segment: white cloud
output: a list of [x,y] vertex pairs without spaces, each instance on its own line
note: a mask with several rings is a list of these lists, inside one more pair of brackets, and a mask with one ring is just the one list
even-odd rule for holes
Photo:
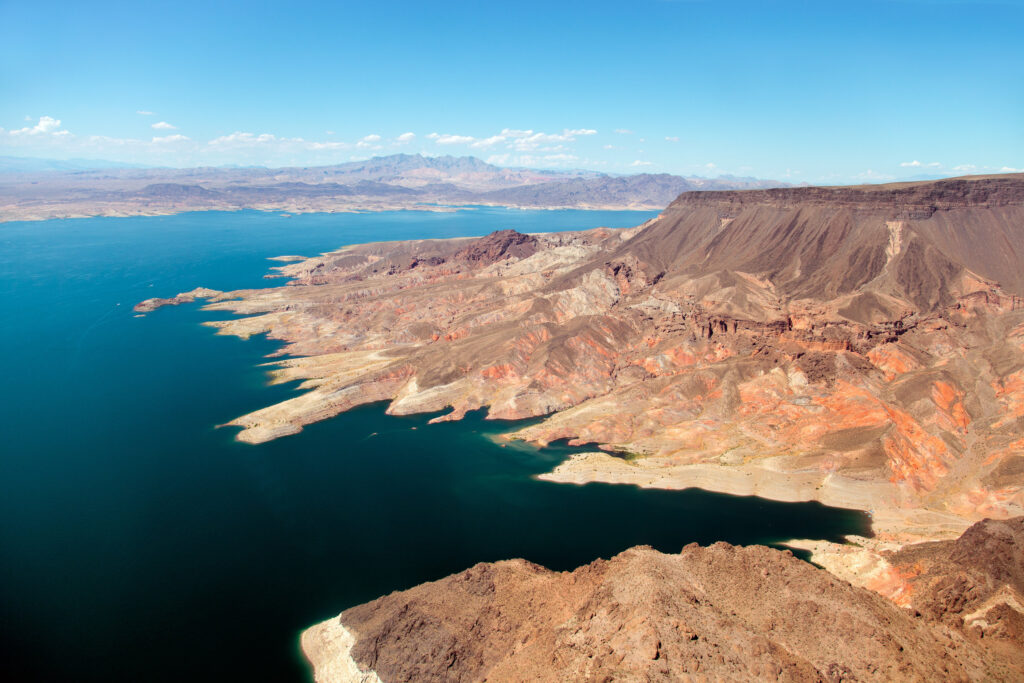
[[1000,173],[1020,173],[1024,172],[1024,169],[1011,167],[1007,166],[1000,167]]
[[135,112],[139,115],[148,116],[153,116],[155,112],[144,110],[138,110]]
[[349,143],[329,141],[331,142],[312,142],[308,143],[308,148],[311,150],[336,150],[347,149],[351,147]]
[[165,121],[161,121],[150,125],[152,129],[159,130],[176,130],[177,127]]
[[680,138],[676,136],[667,136],[666,135],[665,140],[671,142],[679,142]]
[[496,144],[503,142],[507,139],[504,135],[496,135],[483,139],[478,139],[469,144],[471,147],[485,149],[493,146]]
[[416,136],[413,132],[407,132],[398,136],[396,139],[397,142],[402,144],[411,142]]
[[489,164],[500,165],[504,165],[508,162],[510,155],[507,153],[503,154],[489,156],[485,161]]
[[604,149],[609,150],[615,149],[615,147],[613,145],[609,144],[605,144],[603,147]]
[[900,165],[902,167],[919,167],[923,165],[919,160],[914,160],[909,162],[901,162]]
[[509,139],[508,147],[517,151],[557,151],[566,149],[563,145],[552,145],[553,143],[574,142],[577,136],[596,134],[597,130],[587,129],[565,129],[560,133],[548,134],[531,130],[505,129],[501,131],[500,136]]
[[635,167],[648,166],[652,165],[652,162],[640,160],[639,159],[632,162],[629,166]]
[[507,128],[494,135],[482,138],[468,135],[431,133],[425,137],[440,145],[467,145],[476,149],[487,149],[503,144],[508,149],[520,152],[535,152],[566,153],[570,151],[563,143],[575,141],[577,137],[597,134],[595,129],[564,129],[559,133],[547,133],[528,130]]
[[187,141],[191,139],[185,135],[177,134],[174,134],[162,137],[153,137],[152,142],[156,144],[162,144],[175,143]]
[[371,134],[365,136],[356,143],[356,147],[360,149],[365,149],[378,150],[382,148],[380,144],[376,144],[381,140],[381,136],[376,134]]
[[713,170],[717,168],[716,164],[713,163],[713,162],[709,162],[704,165],[704,169],[705,168],[709,170]]
[[279,140],[275,135],[267,133],[256,135],[252,133],[237,131],[229,135],[220,136],[209,141],[209,145],[214,147],[223,146],[246,146],[266,144],[275,142]]
[[627,129],[621,128],[613,130],[615,133],[625,135],[631,135],[635,132],[634,131]]
[[141,140],[133,139],[115,138],[107,136],[95,135],[91,135],[86,138],[86,142],[90,145],[98,146],[103,145],[107,145],[122,146],[132,144],[144,144]]
[[955,171],[967,173],[972,173],[978,170],[977,166],[973,164],[962,164],[957,166],[953,167],[954,172]]
[[34,126],[9,131],[10,135],[15,136],[30,135],[34,136],[41,135],[69,135],[69,132],[65,130],[60,130],[61,121],[49,116],[43,116],[39,118],[38,123]]
[[441,145],[468,144],[474,142],[475,138],[468,136],[449,134],[443,134],[441,135],[433,134],[429,136],[434,138],[436,143]]

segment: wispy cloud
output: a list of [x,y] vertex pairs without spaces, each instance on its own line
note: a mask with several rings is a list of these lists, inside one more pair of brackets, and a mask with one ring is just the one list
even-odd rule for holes
[[383,148],[377,143],[382,139],[380,135],[376,134],[369,134],[360,139],[356,144],[357,149],[368,149],[375,150]]
[[[237,131],[231,134],[217,137],[209,141],[208,144],[213,147],[222,146],[245,146],[269,144],[282,140],[273,134],[265,133],[259,135],[247,132]],[[297,142],[302,140],[300,138],[296,138]]]
[[667,136],[666,135],[665,140],[669,142],[680,142],[680,138],[676,136]]
[[325,142],[311,142],[307,143],[308,149],[316,151],[329,150],[342,150],[349,149],[353,146],[348,143],[337,141],[327,141]]
[[156,144],[163,144],[176,143],[190,141],[190,138],[184,135],[178,134],[173,134],[168,136],[158,137],[153,137],[152,142]]
[[469,143],[471,147],[479,149],[486,149],[503,142],[507,139],[504,135],[499,134],[487,138],[474,140],[473,142]]
[[634,131],[627,129],[623,128],[619,128],[614,130],[615,133],[623,135],[630,135],[634,134]]
[[475,141],[475,137],[452,134],[444,134],[432,133],[427,137],[434,140],[438,145],[446,145],[469,144]]
[[531,129],[517,129],[505,128],[498,133],[487,137],[477,137],[469,135],[432,133],[426,137],[439,145],[465,145],[473,149],[490,149],[497,146],[503,146],[507,149],[517,152],[548,152],[548,155],[535,157],[541,159],[556,154],[564,154],[570,152],[565,143],[575,142],[578,137],[594,135],[598,132],[593,129],[580,128],[576,129],[564,129],[558,133],[548,133],[535,131]]
[[151,111],[143,110],[138,110],[137,109],[136,114],[144,116],[151,116],[155,115],[155,113]]
[[151,128],[158,130],[176,130],[177,127],[165,121],[160,121],[151,125]]
[[48,135],[57,136],[61,136],[70,135],[69,131],[61,130],[61,121],[49,116],[41,116],[36,125],[19,129],[8,131],[11,136],[44,136]]
[[411,132],[406,132],[396,137],[396,142],[400,144],[406,144],[412,142],[416,137],[415,133]]
[[630,164],[628,164],[632,167],[637,167],[648,166],[652,165],[652,162],[637,159]]

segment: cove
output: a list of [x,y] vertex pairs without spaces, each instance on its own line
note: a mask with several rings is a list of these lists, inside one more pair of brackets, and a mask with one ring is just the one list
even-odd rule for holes
[[267,386],[262,361],[278,347],[268,340],[218,337],[198,323],[217,317],[193,305],[167,309],[136,319],[130,306],[147,297],[172,295],[199,285],[221,289],[266,286],[267,256],[315,253],[371,240],[479,235],[508,226],[525,231],[634,226],[653,216],[647,212],[515,211],[483,209],[450,213],[312,214],[289,217],[253,212],[0,224],[0,345],[5,357],[0,466],[0,595],[5,681],[309,680],[297,646],[298,631],[357,603],[489,561],[519,556],[562,571],[641,543],[669,552],[695,542],[772,543],[794,537],[838,539],[843,533],[870,533],[867,516],[814,503],[794,504],[692,491],[663,491],[599,484],[576,487],[535,480],[576,449],[556,445],[540,450],[521,444],[502,445],[491,437],[514,427],[471,414],[461,422],[427,425],[430,415],[391,417],[374,404],[307,427],[298,435],[257,446],[240,445],[220,423],[293,394],[292,385]]

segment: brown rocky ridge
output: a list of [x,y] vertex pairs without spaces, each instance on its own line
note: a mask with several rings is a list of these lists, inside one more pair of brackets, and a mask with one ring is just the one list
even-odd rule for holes
[[914,578],[910,607],[902,608],[866,589],[851,585],[784,552],[760,546],[736,547],[721,542],[705,548],[692,544],[674,555],[639,546],[571,572],[553,572],[523,560],[483,563],[463,572],[355,607],[304,632],[301,642],[319,683],[347,681],[652,681],[721,680],[845,681],[866,680],[1024,680],[1024,517],[1008,521],[980,521],[955,541],[911,545],[893,556],[894,567]]

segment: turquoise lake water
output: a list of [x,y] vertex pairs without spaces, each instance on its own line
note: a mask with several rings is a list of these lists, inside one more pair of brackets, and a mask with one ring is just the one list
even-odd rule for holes
[[674,492],[598,484],[576,487],[536,481],[531,476],[551,469],[575,448],[500,447],[487,438],[510,427],[472,414],[462,422],[427,426],[429,416],[387,417],[383,405],[367,406],[308,428],[298,435],[258,446],[236,443],[233,430],[214,426],[294,394],[293,385],[268,387],[261,363],[278,345],[265,339],[220,338],[198,323],[217,318],[194,305],[166,308],[137,319],[130,307],[144,298],[173,295],[200,285],[224,290],[281,284],[263,279],[275,254],[316,254],[345,244],[377,240],[480,235],[502,228],[536,231],[636,225],[654,215],[643,212],[524,211],[484,209],[451,213],[312,214],[289,217],[257,212],[186,214],[166,217],[77,219],[0,225],[0,351],[6,359],[0,415],[0,620],[2,627],[0,678],[9,681],[150,681],[309,680],[297,643],[300,630],[355,604],[487,561],[520,556],[562,571],[643,543],[671,553],[689,542],[773,543],[793,537],[836,539],[844,533],[869,533],[864,514],[812,504],[789,504],[689,490]]

